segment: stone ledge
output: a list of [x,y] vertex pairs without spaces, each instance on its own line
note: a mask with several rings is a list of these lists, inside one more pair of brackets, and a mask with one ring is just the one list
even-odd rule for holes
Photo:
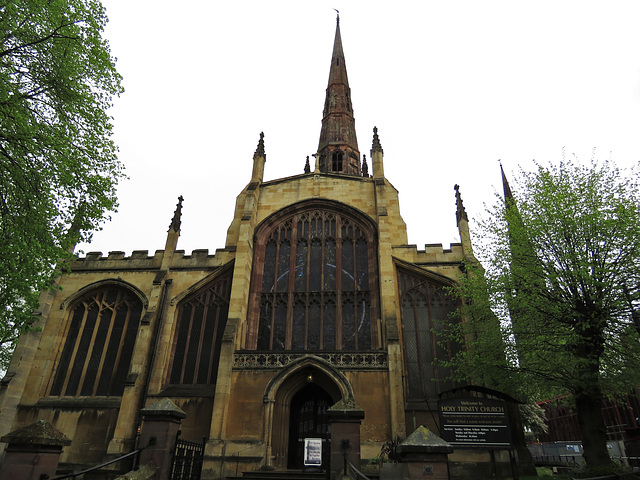
[[38,400],[35,405],[20,405],[20,407],[44,407],[68,409],[83,409],[87,408],[108,409],[120,409],[121,397],[46,397]]

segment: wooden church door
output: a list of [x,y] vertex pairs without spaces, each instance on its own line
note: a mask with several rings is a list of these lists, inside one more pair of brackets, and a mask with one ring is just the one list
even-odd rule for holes
[[322,469],[328,468],[330,446],[329,445],[329,422],[326,410],[334,403],[329,395],[323,389],[316,385],[308,385],[295,394],[291,401],[288,459],[288,468],[299,469],[303,468],[304,452],[304,438],[322,438]]

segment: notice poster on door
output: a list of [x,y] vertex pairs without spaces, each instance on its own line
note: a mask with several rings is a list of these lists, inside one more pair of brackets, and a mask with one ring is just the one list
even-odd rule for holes
[[322,439],[318,438],[304,438],[304,466],[313,466],[317,467],[321,466],[322,462]]

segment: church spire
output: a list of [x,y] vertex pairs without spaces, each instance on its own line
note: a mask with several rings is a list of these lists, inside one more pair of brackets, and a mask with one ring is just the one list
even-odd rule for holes
[[499,161],[500,168],[503,186],[505,203],[508,200],[513,200],[513,196],[505,174],[501,162]]
[[319,167],[321,172],[332,172],[353,175],[361,175],[360,160],[360,155],[357,143],[352,105],[345,61],[340,32],[339,19],[338,15],[327,90],[318,149]]

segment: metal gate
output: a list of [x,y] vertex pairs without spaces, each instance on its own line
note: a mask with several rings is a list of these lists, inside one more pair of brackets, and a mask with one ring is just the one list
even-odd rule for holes
[[176,443],[172,459],[171,474],[171,480],[200,480],[204,453],[204,446],[207,439],[203,437],[202,443],[184,440],[179,438],[181,433],[179,430],[176,439]]

